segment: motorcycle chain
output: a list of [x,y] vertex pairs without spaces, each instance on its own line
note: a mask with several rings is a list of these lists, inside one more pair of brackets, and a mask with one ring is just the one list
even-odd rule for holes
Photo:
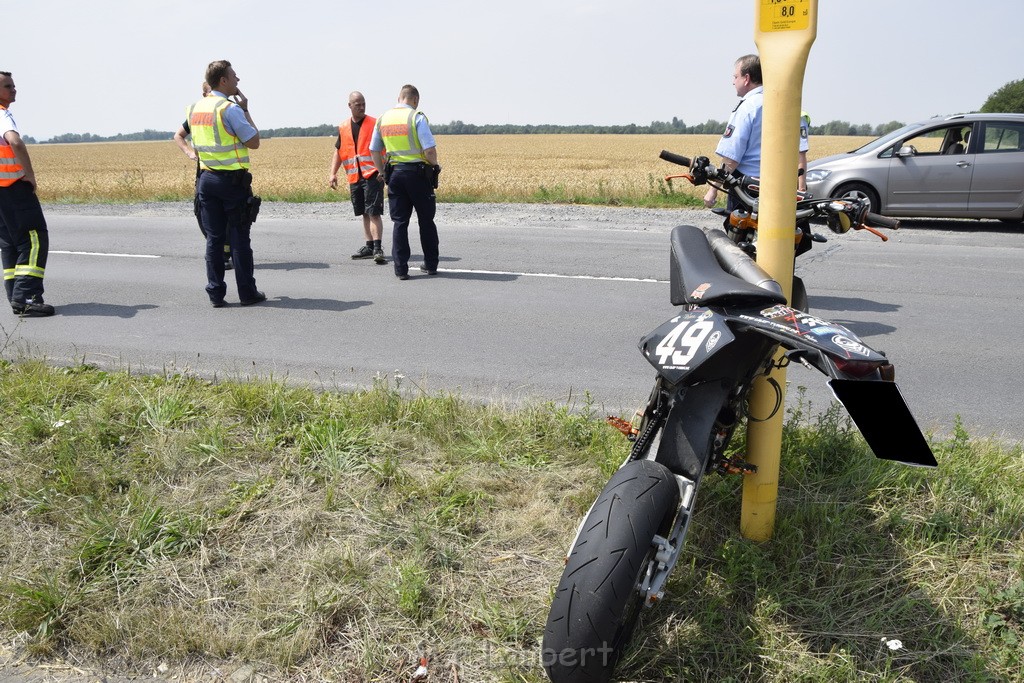
[[661,408],[655,408],[652,412],[646,428],[643,433],[636,438],[630,453],[629,460],[634,461],[640,457],[646,450],[657,428],[662,423],[663,414]]

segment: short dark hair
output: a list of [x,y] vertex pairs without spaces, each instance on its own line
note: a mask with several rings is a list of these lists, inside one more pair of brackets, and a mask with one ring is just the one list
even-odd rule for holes
[[760,60],[758,55],[748,54],[738,59],[736,63],[740,69],[740,74],[749,76],[752,82],[760,84],[763,83],[762,76],[762,72]]
[[412,97],[418,100],[420,96],[418,89],[414,86],[410,84],[406,84],[402,86],[400,93],[400,99],[406,99]]
[[231,63],[226,60],[217,60],[209,64],[205,73],[205,79],[208,85],[212,88],[216,88],[219,84],[221,79],[226,76],[229,68],[231,68]]
[[12,77],[12,73],[10,72],[4,71],[0,71],[0,76],[11,77]]

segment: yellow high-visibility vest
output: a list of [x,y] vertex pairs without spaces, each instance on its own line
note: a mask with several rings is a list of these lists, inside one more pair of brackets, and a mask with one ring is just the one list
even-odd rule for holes
[[216,96],[207,96],[192,105],[187,111],[193,146],[199,158],[201,165],[210,170],[221,171],[248,169],[250,165],[248,150],[239,138],[228,131],[224,125],[223,116],[227,108],[234,104],[225,98]]
[[425,156],[416,130],[415,121],[416,116],[423,113],[417,110],[405,107],[394,107],[381,116],[377,123],[388,157],[388,162],[392,164],[405,163],[428,162]]

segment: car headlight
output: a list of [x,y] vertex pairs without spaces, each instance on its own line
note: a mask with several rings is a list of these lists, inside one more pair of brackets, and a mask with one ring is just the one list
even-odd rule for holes
[[825,169],[814,169],[806,172],[805,177],[806,182],[811,183],[815,183],[823,181],[831,175],[832,171]]

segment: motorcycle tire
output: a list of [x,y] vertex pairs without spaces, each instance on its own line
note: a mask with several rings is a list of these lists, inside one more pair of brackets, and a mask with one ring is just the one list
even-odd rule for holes
[[646,459],[627,463],[618,470],[605,487],[581,527],[579,535],[571,550],[549,612],[542,648],[543,665],[552,683],[602,683],[610,680],[616,663],[628,642],[643,607],[644,596],[639,589],[656,551],[652,544],[654,535],[666,536],[670,531],[680,500],[679,488],[671,472],[661,464]]

